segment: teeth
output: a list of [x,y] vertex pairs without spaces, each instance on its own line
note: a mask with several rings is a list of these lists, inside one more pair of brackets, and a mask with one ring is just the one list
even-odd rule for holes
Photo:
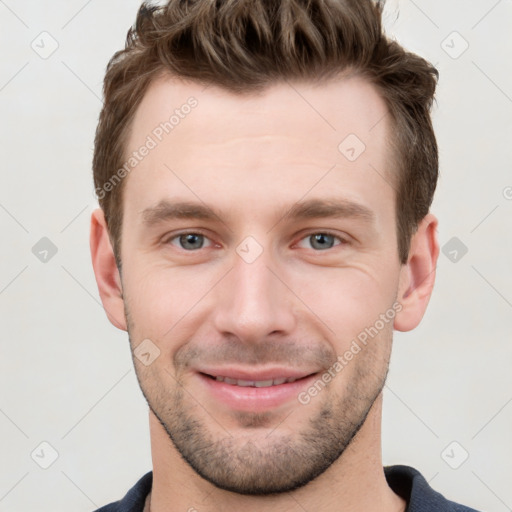
[[244,387],[254,386],[256,382],[252,381],[241,380],[237,380],[235,381],[236,385]]
[[277,384],[271,379],[272,380],[261,381],[257,381],[254,383],[255,387],[268,387],[274,385],[280,384],[283,382],[277,382]]
[[297,380],[297,378],[280,378],[272,379],[261,381],[251,381],[247,380],[235,379],[227,377],[220,376],[216,376],[215,380],[220,382],[224,382],[231,385],[235,385],[243,387],[269,387],[274,385],[280,385],[284,383],[289,383],[293,382]]

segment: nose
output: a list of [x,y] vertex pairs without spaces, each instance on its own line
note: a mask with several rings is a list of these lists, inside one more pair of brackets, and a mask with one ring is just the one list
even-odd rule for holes
[[241,342],[256,343],[260,340],[264,340],[269,336],[289,335],[295,327],[296,321],[294,314],[294,302],[296,298],[287,286],[268,250],[264,250],[262,254],[255,261],[248,263],[238,253],[234,254],[232,269],[216,288],[214,323],[216,329],[223,335],[229,335],[236,336]]

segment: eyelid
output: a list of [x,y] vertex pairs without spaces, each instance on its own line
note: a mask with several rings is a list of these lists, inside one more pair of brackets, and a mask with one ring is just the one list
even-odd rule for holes
[[329,230],[323,230],[315,229],[317,230],[312,230],[302,235],[298,242],[294,246],[313,235],[317,234],[321,234],[331,236],[337,239],[340,243],[335,245],[331,248],[318,251],[314,251],[320,253],[326,251],[334,249],[334,248],[342,245],[346,245],[350,244],[350,241],[348,235],[344,236],[341,235]]
[[[167,244],[173,245],[171,242],[179,237],[191,234],[203,236],[206,240],[210,241],[210,247],[216,244],[210,238],[203,230],[199,229],[192,230],[186,230],[179,232],[166,235],[162,238],[162,244],[166,245]],[[191,251],[190,250],[186,252],[196,252],[199,250]],[[177,248],[186,251],[185,249],[179,247]],[[207,247],[201,247],[202,250]]]
[[[333,246],[333,248],[325,249],[323,251],[327,251],[341,245],[346,245],[350,244],[349,236],[343,236],[332,231],[328,230],[316,230],[312,230],[302,234],[299,239],[294,245],[294,246],[311,236],[317,234],[324,234],[336,238],[340,243]],[[182,236],[190,234],[202,235],[205,239],[210,241],[209,247],[215,246],[216,244],[203,230],[199,228],[200,229],[186,230],[164,236],[162,242],[164,245],[169,244],[174,240]],[[192,250],[186,252],[198,252],[199,249],[194,251]],[[185,252],[185,249],[177,247]],[[208,247],[201,247],[202,250]],[[317,252],[324,252],[322,251],[314,251]]]

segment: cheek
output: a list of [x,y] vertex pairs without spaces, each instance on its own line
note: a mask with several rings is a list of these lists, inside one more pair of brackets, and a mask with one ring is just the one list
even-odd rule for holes
[[155,265],[151,266],[146,263],[126,270],[126,275],[130,276],[124,285],[125,298],[137,335],[160,340],[164,338],[174,337],[177,331],[187,324],[187,318],[192,318],[194,311],[215,281],[206,276],[204,272],[200,272],[192,266],[178,269]]
[[386,314],[391,309],[396,295],[397,277],[390,271],[385,272],[377,271],[373,267],[355,267],[330,269],[319,272],[314,270],[301,276],[294,288],[300,291],[299,295],[302,300],[332,332],[330,333],[340,342],[340,349],[368,327],[373,326],[380,318],[380,314]]

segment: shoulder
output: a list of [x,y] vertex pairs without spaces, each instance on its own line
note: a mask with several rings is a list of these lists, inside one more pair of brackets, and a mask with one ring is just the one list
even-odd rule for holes
[[93,512],[143,512],[144,504],[145,500],[151,489],[153,475],[152,470],[140,478],[137,482],[126,494],[121,500],[109,504],[102,507]]
[[474,509],[449,500],[431,487],[421,473],[414,468],[402,465],[384,467],[384,470],[388,484],[394,492],[406,500],[408,504],[407,512],[479,512]]

